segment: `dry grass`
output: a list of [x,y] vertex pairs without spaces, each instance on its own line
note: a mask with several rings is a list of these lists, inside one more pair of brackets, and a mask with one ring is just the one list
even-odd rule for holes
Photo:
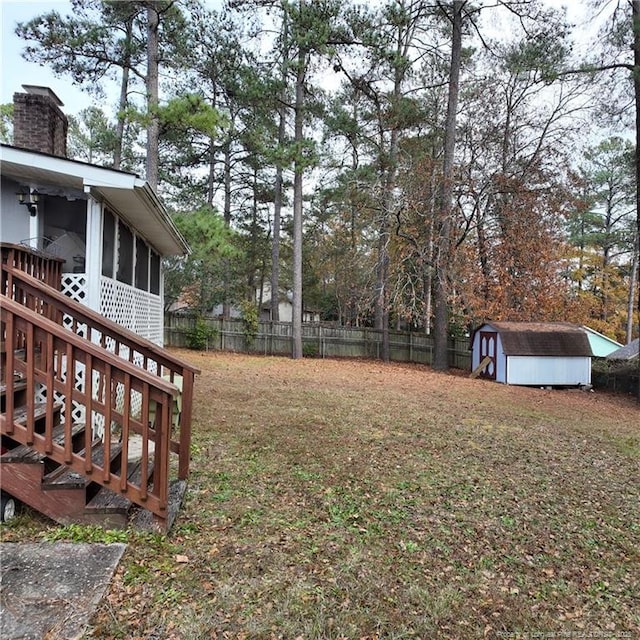
[[456,375],[437,375],[425,367],[348,361],[291,360],[233,355],[182,353],[203,370],[196,387],[193,470],[186,504],[169,539],[131,534],[129,548],[88,637],[161,639],[258,638],[488,638],[561,637],[640,637],[640,411],[632,400],[603,394],[505,387]]

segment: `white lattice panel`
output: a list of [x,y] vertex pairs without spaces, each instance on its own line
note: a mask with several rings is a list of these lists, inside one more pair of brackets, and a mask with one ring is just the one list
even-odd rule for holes
[[144,337],[158,344],[162,344],[162,322],[163,322],[161,301],[160,297],[108,278],[101,277],[101,314]]
[[[85,365],[77,362],[73,373],[74,377],[74,387],[83,392],[85,388]],[[86,409],[73,401],[71,422],[80,424],[85,423]],[[66,381],[68,375],[66,357],[62,357],[62,359],[56,358],[54,366],[62,382]],[[64,395],[54,390],[54,401],[61,403],[61,407],[62,422],[66,422],[66,405]],[[47,395],[47,390],[39,384],[36,393],[36,402],[46,403]]]
[[[86,305],[87,289],[87,285],[86,274],[80,274],[62,273],[61,289],[62,293],[74,300]],[[63,315],[63,325],[69,329],[73,329],[73,318],[68,315]],[[76,326],[76,333],[81,336],[87,338],[87,329],[86,325],[82,324]]]
[[79,302],[84,303],[87,296],[87,287],[86,274],[82,274],[62,273],[61,289],[62,293]]

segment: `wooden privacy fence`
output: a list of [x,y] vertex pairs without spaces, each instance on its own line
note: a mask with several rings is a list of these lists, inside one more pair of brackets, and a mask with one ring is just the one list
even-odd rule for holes
[[[380,359],[382,351],[382,331],[369,328],[336,327],[314,324],[302,324],[303,354],[308,357],[343,357]],[[253,341],[247,339],[242,319],[227,320],[208,318],[204,320],[213,333],[207,344],[207,349],[271,355],[291,355],[291,323],[265,321],[259,322],[258,332]],[[390,359],[394,361],[431,364],[433,359],[433,337],[422,333],[390,331]],[[166,346],[189,347],[189,336],[195,329],[196,319],[192,317],[169,314],[165,316],[164,340]],[[471,356],[468,338],[449,339],[449,365],[455,368],[470,370]]]

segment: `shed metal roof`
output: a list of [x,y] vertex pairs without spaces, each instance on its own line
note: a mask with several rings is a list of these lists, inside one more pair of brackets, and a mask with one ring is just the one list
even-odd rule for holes
[[593,355],[587,334],[581,327],[568,323],[506,322],[488,322],[484,327],[491,326],[499,333],[504,353],[508,355],[528,356],[585,357]]

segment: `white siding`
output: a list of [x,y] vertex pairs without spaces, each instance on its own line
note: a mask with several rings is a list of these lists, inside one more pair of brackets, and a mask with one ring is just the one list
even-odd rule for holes
[[27,207],[18,203],[16,193],[18,190],[18,183],[3,179],[1,184],[0,203],[1,214],[0,227],[0,241],[7,243],[18,244],[22,241],[31,237],[31,218]]
[[576,385],[588,385],[591,381],[591,357],[510,356],[508,356],[507,360],[507,373],[506,380],[508,384],[544,386],[563,385],[571,386]]

